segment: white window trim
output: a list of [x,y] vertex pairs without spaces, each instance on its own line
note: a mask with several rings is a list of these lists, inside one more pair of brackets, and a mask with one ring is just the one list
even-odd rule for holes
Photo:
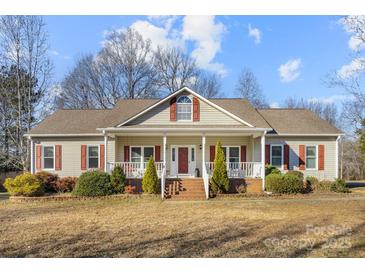
[[[305,145],[305,170],[318,170],[318,145]],[[314,168],[307,168],[307,147],[315,147],[316,149],[316,157],[315,155],[316,163],[316,167]]]
[[[193,120],[193,98],[192,100],[191,96],[187,95],[182,95],[178,97],[176,101],[176,121],[179,122],[192,122]],[[190,104],[191,106],[191,112],[190,119],[188,120],[179,120],[178,117],[178,104],[186,105]],[[178,103],[179,98],[181,98],[182,97],[188,97],[190,99],[191,103]]]
[[[86,156],[87,165],[87,169],[98,169],[100,166],[100,144],[90,144],[88,145],[87,146],[87,151],[86,155],[87,157]],[[89,165],[89,147],[98,147],[98,166],[95,168],[90,168]]]
[[270,144],[270,165],[272,165],[272,147],[275,146],[280,146],[281,148],[281,164],[279,168],[277,169],[282,170],[284,169],[284,145],[282,144]]
[[[49,171],[54,171],[55,169],[55,145],[42,145],[42,170]],[[51,168],[44,168],[45,164],[44,166],[44,154],[45,156],[44,149],[46,147],[53,147],[53,167]]]
[[[230,148],[238,148],[239,153],[238,158],[240,159],[238,159],[239,161],[237,162],[241,162],[241,150],[239,145],[225,145],[221,147],[223,148],[227,148],[225,149],[229,148],[227,149],[230,150]],[[228,161],[229,159],[229,151],[228,152]],[[230,163],[229,160],[228,163]]]
[[136,145],[132,146],[130,146],[130,162],[132,162],[132,148],[141,148],[141,157],[140,162],[143,166],[144,160],[144,148],[152,148],[153,150],[153,156],[152,154],[154,161],[155,159],[155,146],[151,145],[144,145],[142,146]]

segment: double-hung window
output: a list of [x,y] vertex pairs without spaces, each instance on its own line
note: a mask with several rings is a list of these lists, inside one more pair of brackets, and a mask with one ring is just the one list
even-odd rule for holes
[[283,146],[281,145],[270,145],[271,149],[270,153],[271,157],[270,161],[272,166],[276,167],[281,169],[283,164]]
[[192,119],[192,100],[187,96],[180,96],[177,100],[177,121],[191,121]]
[[55,155],[54,146],[43,146],[43,168],[46,169],[54,169],[54,165],[55,161],[54,162]]
[[97,145],[90,145],[89,144],[87,153],[88,159],[87,157],[88,167],[90,169],[94,169],[99,167],[99,146]]
[[317,167],[317,147],[315,146],[306,146],[306,169],[316,169]]
[[240,160],[240,149],[239,147],[231,146],[226,146],[222,147],[225,157],[226,162],[233,163],[238,163]]
[[133,146],[135,147],[131,147],[131,160],[133,163],[137,163],[148,162],[149,158],[154,155],[154,147],[142,146]]

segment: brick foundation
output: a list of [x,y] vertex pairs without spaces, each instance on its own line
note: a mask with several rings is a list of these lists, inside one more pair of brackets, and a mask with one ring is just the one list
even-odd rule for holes
[[237,193],[237,187],[242,184],[246,184],[247,192],[248,193],[261,193],[262,191],[262,179],[254,178],[248,178],[244,179],[230,179],[230,186],[229,193]]

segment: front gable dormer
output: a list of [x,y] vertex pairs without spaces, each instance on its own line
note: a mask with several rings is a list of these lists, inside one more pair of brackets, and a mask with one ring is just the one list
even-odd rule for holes
[[183,88],[157,102],[153,105],[142,111],[118,126],[153,125],[185,125],[239,125],[245,127],[252,127],[252,126],[226,110],[216,105],[207,99],[187,88]]

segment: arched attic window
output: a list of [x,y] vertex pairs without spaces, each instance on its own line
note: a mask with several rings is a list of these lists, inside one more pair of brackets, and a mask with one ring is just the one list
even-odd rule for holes
[[180,121],[191,121],[192,119],[192,100],[187,96],[183,95],[178,98],[176,104],[177,102],[177,120]]

